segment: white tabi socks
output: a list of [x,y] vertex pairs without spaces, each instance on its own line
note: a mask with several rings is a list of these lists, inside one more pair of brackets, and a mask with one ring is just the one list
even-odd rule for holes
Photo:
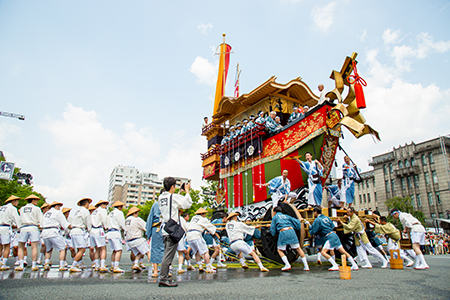
[[359,270],[359,268],[357,264],[353,258],[353,257],[350,256],[348,259],[349,261],[352,265],[351,270]]
[[331,256],[328,260],[332,265],[332,267],[327,270],[331,271],[337,271],[339,270],[339,266]]
[[305,271],[309,271],[309,268],[308,263],[306,257],[306,256],[302,257],[301,256],[302,263],[303,261],[304,269]]
[[285,265],[281,270],[284,271],[291,269],[291,266],[288,260],[287,256],[283,256],[282,258],[281,256],[283,263],[284,261]]

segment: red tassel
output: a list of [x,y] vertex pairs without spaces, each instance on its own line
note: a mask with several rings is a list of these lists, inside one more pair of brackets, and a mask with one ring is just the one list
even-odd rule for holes
[[359,82],[356,82],[354,85],[356,100],[357,105],[358,109],[362,109],[367,107],[366,106],[364,94],[362,86]]
[[364,94],[362,86],[366,86],[367,84],[363,78],[359,76],[358,71],[357,73],[356,62],[354,61],[352,62],[353,66],[354,75],[350,75],[347,79],[350,84],[354,84],[355,95],[358,109],[362,109],[367,107],[366,106]]

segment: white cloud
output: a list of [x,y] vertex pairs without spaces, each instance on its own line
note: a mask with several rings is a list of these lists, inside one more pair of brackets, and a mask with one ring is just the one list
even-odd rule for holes
[[191,66],[189,70],[192,73],[196,76],[199,83],[204,83],[213,87],[216,83],[218,66],[218,62],[213,63],[207,59],[200,56],[197,56]]
[[417,36],[417,41],[416,45],[401,45],[393,47],[391,54],[395,61],[396,67],[401,70],[410,71],[412,61],[410,60],[414,58],[418,59],[422,59],[428,57],[431,53],[435,52],[440,53],[446,52],[450,50],[450,41],[443,41],[435,42],[432,36],[427,33],[422,33]]
[[398,42],[400,33],[401,32],[400,30],[394,31],[393,31],[390,29],[386,29],[383,33],[382,37],[385,45],[393,44]]
[[325,31],[326,30],[332,25],[333,21],[334,9],[335,11],[336,6],[336,2],[330,2],[330,3],[323,7],[321,7],[317,5],[311,10],[311,17],[316,25],[317,26],[321,29]]
[[197,27],[202,34],[209,34],[207,33],[211,32],[212,28],[213,28],[213,24],[211,23],[206,24],[200,23]]
[[10,144],[8,136],[15,135],[16,137],[19,133],[20,135],[21,130],[20,126],[12,124],[9,122],[5,121],[5,122],[0,123],[0,143],[3,147]]
[[367,36],[367,32],[368,31],[364,30],[361,35],[360,37],[360,41],[363,42],[364,42]]
[[106,128],[99,122],[97,114],[93,111],[86,111],[81,108],[68,104],[61,120],[48,119],[45,123],[41,124],[42,128],[50,133],[54,146],[58,151],[51,164],[54,178],[48,181],[56,182],[60,181],[60,185],[41,185],[36,181],[36,189],[48,197],[48,201],[59,200],[64,202],[73,207],[78,199],[87,196],[97,200],[107,198],[109,176],[113,167],[123,160],[128,165],[149,166],[151,162],[159,153],[160,146],[158,141],[153,137],[149,128],[136,129],[134,124],[125,124],[125,132],[121,136]]

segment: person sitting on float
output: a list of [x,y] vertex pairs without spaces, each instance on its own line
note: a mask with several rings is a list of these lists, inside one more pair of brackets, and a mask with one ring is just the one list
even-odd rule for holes
[[276,116],[276,112],[274,111],[272,111],[268,117],[266,119],[266,124],[265,122],[266,130],[267,130],[271,133],[275,133],[281,130],[282,128],[282,126],[275,121]]
[[262,110],[258,112],[258,117],[255,122],[255,123],[260,124],[265,124],[263,123],[267,120],[266,119],[264,116],[264,110],[263,112]]
[[249,130],[253,129],[256,125],[255,124],[255,117],[254,115],[250,115],[249,118],[249,123],[247,125],[248,130]]
[[250,130],[249,126],[247,125],[249,124],[248,119],[243,119],[242,123],[243,121],[243,123],[241,131],[241,134],[246,132]]
[[235,130],[234,137],[238,137],[242,132],[242,125],[241,123],[237,123],[235,126]]
[[306,114],[309,110],[309,106],[305,105],[303,108],[304,112],[305,116]]
[[293,109],[293,111],[288,120],[288,123],[290,123],[296,120],[297,119],[302,117],[302,113],[299,112],[299,108],[296,106],[294,106]]

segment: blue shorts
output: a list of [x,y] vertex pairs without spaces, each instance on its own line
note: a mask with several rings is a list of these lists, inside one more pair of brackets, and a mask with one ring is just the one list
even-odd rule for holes
[[342,245],[339,238],[335,232],[330,232],[326,237],[326,241],[323,247],[323,249],[330,250],[336,249],[336,250],[342,247]]

